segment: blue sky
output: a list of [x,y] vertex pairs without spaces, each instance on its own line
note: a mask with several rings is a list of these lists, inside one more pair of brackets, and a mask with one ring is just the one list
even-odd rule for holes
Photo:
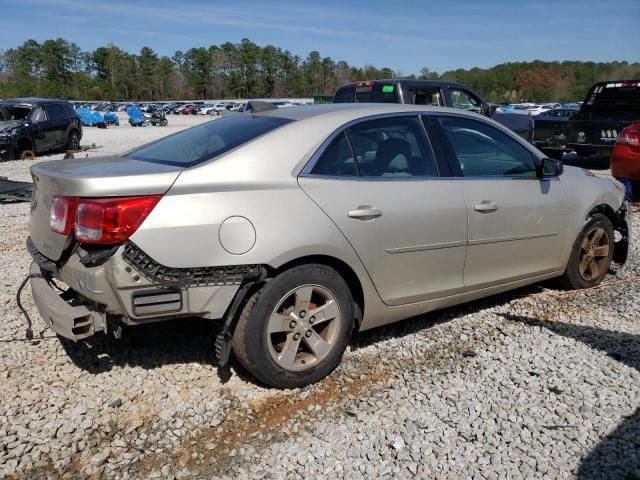
[[164,0],[0,0],[0,49],[15,47],[30,37],[40,41],[50,38],[62,37],[75,42],[86,51],[111,42],[130,52],[138,52],[142,46],[148,46],[160,54],[172,56],[175,51],[248,38],[260,45],[273,44],[303,57],[312,51],[359,66],[366,64],[389,67],[404,74],[417,73],[424,66],[439,72],[456,68],[487,67],[510,61],[545,60],[640,61],[640,0],[621,0],[614,2],[591,0],[432,1],[428,0],[308,1],[285,0],[266,2],[239,0],[175,0],[171,2]]

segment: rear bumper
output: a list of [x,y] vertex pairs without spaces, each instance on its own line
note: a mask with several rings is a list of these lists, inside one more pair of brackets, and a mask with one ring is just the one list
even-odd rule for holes
[[[121,247],[106,260],[90,266],[83,264],[78,252],[74,253],[62,264],[58,264],[41,255],[28,238],[27,247],[34,261],[31,267],[31,273],[39,275],[31,280],[34,301],[43,319],[56,333],[73,340],[78,340],[102,331],[107,332],[107,319],[119,320],[128,325],[151,323],[178,317],[198,317],[212,319],[223,318],[243,279],[250,271],[236,267],[215,267],[195,269],[174,269],[157,264],[139,249],[131,244]],[[61,295],[52,287],[47,278],[55,279],[69,286],[69,290]]]
[[56,292],[51,285],[43,276],[43,271],[37,263],[33,262],[30,269],[30,273],[35,276],[31,278],[31,286],[34,302],[41,316],[47,325],[56,333],[64,337],[74,340],[79,340],[93,335],[100,330],[106,332],[106,314],[92,309],[81,303],[72,290],[61,295]]

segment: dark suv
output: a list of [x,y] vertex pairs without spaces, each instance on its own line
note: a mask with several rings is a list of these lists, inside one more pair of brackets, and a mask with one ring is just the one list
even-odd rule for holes
[[391,79],[387,80],[372,80],[356,82],[344,85],[338,89],[334,97],[334,103],[347,103],[358,102],[415,104],[456,108],[473,112],[490,117],[518,134],[528,141],[533,141],[534,121],[528,116],[508,113],[496,112],[495,106],[489,103],[469,87],[463,84],[455,82],[405,79]]
[[61,149],[78,150],[82,136],[82,128],[80,119],[69,102],[61,100],[32,98],[20,98],[0,101],[0,160],[10,160],[24,158],[32,158],[48,151]]

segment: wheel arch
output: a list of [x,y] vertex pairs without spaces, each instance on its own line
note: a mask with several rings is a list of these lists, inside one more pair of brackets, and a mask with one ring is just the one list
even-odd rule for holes
[[586,221],[594,214],[598,213],[607,217],[611,222],[615,231],[620,234],[620,238],[615,240],[614,247],[614,252],[613,261],[619,264],[625,264],[628,255],[629,245],[629,231],[626,219],[626,205],[624,202],[621,207],[617,212],[609,204],[601,203],[592,208],[588,213],[585,219]]
[[35,153],[35,144],[32,139],[27,136],[22,136],[17,139],[16,143],[16,147],[20,150],[33,150]]
[[308,264],[320,264],[328,266],[335,269],[345,280],[351,292],[356,308],[354,311],[355,321],[356,322],[355,329],[359,330],[362,320],[365,306],[363,285],[355,271],[345,262],[335,257],[324,255],[310,255],[297,258],[281,265],[277,268],[269,270],[269,276],[274,276],[293,267]]

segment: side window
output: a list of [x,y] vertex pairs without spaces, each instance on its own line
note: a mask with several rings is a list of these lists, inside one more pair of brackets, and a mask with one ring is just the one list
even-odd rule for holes
[[358,176],[357,170],[350,145],[345,132],[343,132],[334,139],[324,152],[316,164],[311,172],[313,174],[331,176]]
[[443,106],[444,104],[441,93],[440,89],[436,88],[413,88],[413,87],[409,89],[411,96],[411,103],[418,105]]
[[464,90],[456,89],[449,89],[452,101],[452,107],[470,111],[477,113],[482,113],[482,104],[480,100],[476,97],[468,92]]
[[438,174],[434,159],[418,117],[394,117],[366,122],[351,127],[349,131],[360,174],[364,177],[406,177],[437,176]]
[[45,110],[41,107],[36,107],[31,114],[30,119],[32,122],[36,123],[40,122],[45,121],[47,120],[47,116]]
[[455,155],[465,177],[499,176],[516,177],[536,177],[536,168],[533,154],[517,141],[494,127],[483,122],[472,119],[457,117],[438,116],[437,120],[444,133],[446,139]]
[[49,119],[53,119],[54,120],[59,119],[64,117],[65,111],[64,113],[64,108],[60,105],[53,104],[51,105],[47,105],[46,107],[46,111],[48,115]]

